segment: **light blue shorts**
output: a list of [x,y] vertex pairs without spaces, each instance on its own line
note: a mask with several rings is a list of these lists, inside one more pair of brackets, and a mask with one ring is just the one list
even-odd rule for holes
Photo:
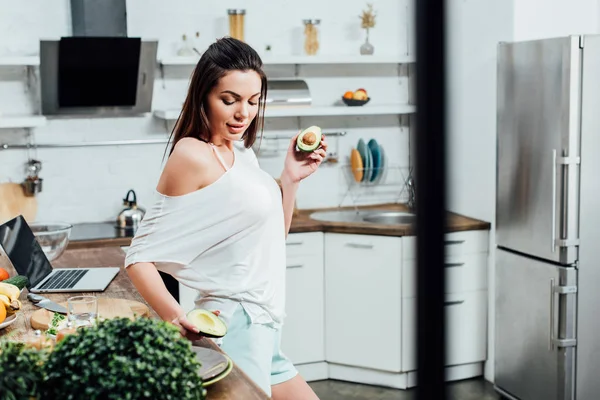
[[289,359],[280,350],[281,336],[281,330],[261,324],[252,324],[249,316],[241,305],[238,305],[228,325],[227,333],[220,343],[221,348],[233,361],[246,374],[264,391],[271,397],[271,385],[275,385],[291,379],[296,376],[298,372]]

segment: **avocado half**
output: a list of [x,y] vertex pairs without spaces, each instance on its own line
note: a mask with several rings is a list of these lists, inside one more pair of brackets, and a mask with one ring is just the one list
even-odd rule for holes
[[316,126],[311,126],[300,133],[297,138],[297,146],[299,150],[306,152],[311,152],[317,149],[321,142],[322,136],[322,132],[320,127]]
[[187,313],[187,319],[198,328],[201,335],[211,338],[220,338],[226,335],[227,328],[224,322],[212,312],[204,309],[194,309]]

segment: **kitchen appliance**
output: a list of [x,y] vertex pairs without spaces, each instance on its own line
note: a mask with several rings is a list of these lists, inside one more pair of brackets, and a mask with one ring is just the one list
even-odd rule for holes
[[267,84],[267,96],[266,103],[269,109],[272,109],[276,107],[286,107],[311,106],[312,100],[308,86],[306,81],[302,79],[268,79]]
[[600,89],[600,35],[585,35],[498,44],[497,139],[497,159],[495,345],[495,388],[508,399],[532,400],[598,399],[600,362],[600,320],[597,315],[600,304],[600,156]]
[[28,277],[27,289],[31,293],[86,292],[103,292],[120,270],[120,267],[75,268],[63,268],[53,269],[51,264],[22,215],[0,225],[0,244],[17,273]]
[[[125,198],[123,199],[125,208],[121,211],[117,217],[116,223],[118,228],[125,231],[135,233],[145,214],[145,210],[137,205],[137,200],[136,195],[134,190],[129,190]],[[132,195],[132,199],[130,201],[130,194]]]
[[52,115],[105,116],[109,117],[135,115],[151,111],[158,41],[130,37],[88,36],[80,37],[63,37],[58,40],[40,40],[40,74],[42,115]]

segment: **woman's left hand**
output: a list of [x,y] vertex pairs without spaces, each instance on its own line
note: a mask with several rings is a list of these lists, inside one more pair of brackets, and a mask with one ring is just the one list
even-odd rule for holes
[[312,152],[308,152],[296,151],[296,141],[300,132],[292,138],[289,146],[284,165],[284,171],[293,182],[298,182],[314,173],[322,162],[326,155],[327,147],[325,136],[322,136],[320,147]]

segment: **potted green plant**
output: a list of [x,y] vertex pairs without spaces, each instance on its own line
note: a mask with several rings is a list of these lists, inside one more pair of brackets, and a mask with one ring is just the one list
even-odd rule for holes
[[0,400],[21,400],[40,399],[40,388],[43,378],[43,363],[48,354],[47,349],[39,349],[30,346],[26,346],[24,343],[3,339],[0,343]]
[[181,337],[178,328],[163,321],[146,318],[139,318],[132,320],[125,318],[117,318],[99,322],[95,327],[80,329],[74,334],[68,335],[56,345],[44,366],[43,399],[79,399],[96,400],[121,399],[202,400],[206,398],[206,391],[202,386],[202,380],[198,372],[201,365],[197,360],[189,341]]

